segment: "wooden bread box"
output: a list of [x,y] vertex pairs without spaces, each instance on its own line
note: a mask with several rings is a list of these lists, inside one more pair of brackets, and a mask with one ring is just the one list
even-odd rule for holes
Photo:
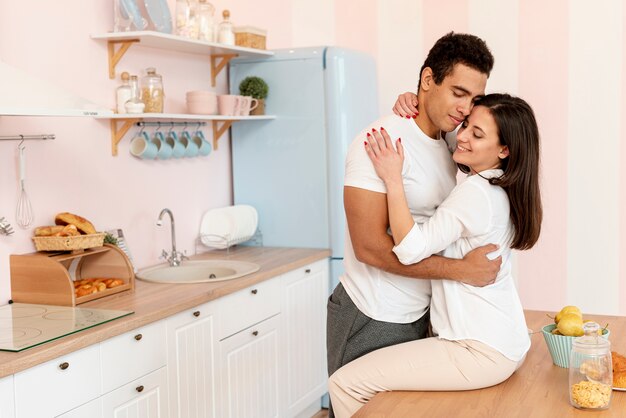
[[[38,252],[10,256],[10,266],[12,297],[13,302],[44,304],[66,306],[75,306],[96,299],[128,290],[134,290],[135,284],[135,278],[133,268],[125,253],[115,245],[105,244],[100,247],[92,248],[79,252]],[[121,280],[122,284],[79,297],[75,293],[75,282],[87,279],[97,279],[97,278]]]

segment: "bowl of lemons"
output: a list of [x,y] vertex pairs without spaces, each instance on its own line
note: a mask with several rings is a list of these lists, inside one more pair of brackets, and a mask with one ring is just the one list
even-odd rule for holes
[[[569,368],[569,358],[574,338],[584,335],[583,324],[588,321],[583,319],[582,313],[578,307],[574,306],[566,306],[555,315],[553,324],[546,325],[542,329],[542,333],[552,358],[554,364],[560,367]],[[603,337],[608,339],[610,332],[608,328],[604,327],[599,332]]]

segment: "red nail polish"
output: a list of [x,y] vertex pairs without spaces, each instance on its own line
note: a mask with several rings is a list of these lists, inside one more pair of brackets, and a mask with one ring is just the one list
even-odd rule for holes
[[375,130],[376,129],[372,128],[372,132],[375,132]]
[[407,115],[406,118],[409,119],[410,119],[410,116]]
[[380,129],[381,131],[385,131],[384,127],[381,127]]
[[418,116],[418,113],[417,113],[413,115],[414,118]]
[[398,142],[402,143],[401,142],[401,138],[398,138]]
[[368,145],[367,141],[364,141],[364,145],[367,146]]
[[371,135],[368,131],[367,136],[367,137],[371,137]]

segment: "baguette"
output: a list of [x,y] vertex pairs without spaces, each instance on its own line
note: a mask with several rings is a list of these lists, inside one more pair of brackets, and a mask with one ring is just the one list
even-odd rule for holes
[[97,232],[95,228],[91,222],[84,218],[80,216],[66,212],[56,214],[55,219],[55,225],[66,225],[71,224],[75,225],[78,230],[83,234],[94,234]]
[[53,236],[63,230],[64,226],[60,225],[55,225],[53,226],[44,226],[36,227],[34,231],[34,235],[38,237],[49,236]]

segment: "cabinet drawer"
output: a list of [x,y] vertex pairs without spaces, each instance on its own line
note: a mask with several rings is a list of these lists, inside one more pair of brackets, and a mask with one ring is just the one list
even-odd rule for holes
[[13,376],[8,376],[0,379],[0,418],[11,418],[15,417],[14,404],[14,389]]
[[97,344],[44,363],[14,375],[16,418],[51,417],[61,414],[98,397],[101,393],[100,348]]
[[102,369],[102,379],[103,393],[108,392],[128,382],[150,373],[166,364],[166,352],[165,321],[159,321],[110,339],[101,343]]
[[280,282],[279,278],[273,278],[219,299],[219,328],[218,337],[221,340],[280,312]]
[[155,371],[102,396],[102,409],[104,417],[164,418],[168,416],[167,391],[167,377],[166,366]]

